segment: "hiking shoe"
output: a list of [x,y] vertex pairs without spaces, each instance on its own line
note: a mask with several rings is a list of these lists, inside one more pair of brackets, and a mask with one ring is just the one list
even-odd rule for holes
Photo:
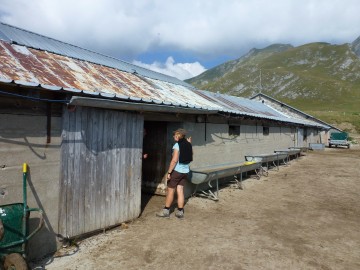
[[184,218],[184,211],[183,210],[181,211],[177,210],[177,212],[175,214],[176,217],[180,219]]
[[156,214],[157,217],[161,217],[168,218],[170,217],[170,210],[166,209],[163,209],[161,210],[157,213]]

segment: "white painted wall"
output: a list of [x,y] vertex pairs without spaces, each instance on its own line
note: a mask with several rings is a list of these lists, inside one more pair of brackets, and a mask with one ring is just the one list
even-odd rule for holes
[[272,153],[276,150],[291,147],[295,145],[295,134],[291,134],[291,127],[270,127],[269,135],[265,136],[263,134],[263,127],[254,125],[240,125],[240,136],[229,136],[228,131],[228,124],[216,124],[206,123],[206,139],[205,136],[205,123],[185,123],[184,128],[188,130],[189,134],[192,138],[194,154],[194,160],[191,165],[193,168],[219,164],[222,164],[245,160],[245,155],[256,154],[261,154]]

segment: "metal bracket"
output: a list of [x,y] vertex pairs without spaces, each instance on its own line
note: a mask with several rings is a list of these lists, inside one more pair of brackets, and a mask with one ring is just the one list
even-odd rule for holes
[[[207,183],[210,188],[211,189],[205,190],[198,190],[198,186],[200,185],[196,185],[195,191],[194,191],[193,195],[196,196],[204,197],[212,200],[217,201],[219,200],[218,196],[219,194],[219,190],[218,179],[215,179],[211,180]],[[212,180],[213,181],[216,180],[216,195],[210,190],[214,187],[211,184]]]

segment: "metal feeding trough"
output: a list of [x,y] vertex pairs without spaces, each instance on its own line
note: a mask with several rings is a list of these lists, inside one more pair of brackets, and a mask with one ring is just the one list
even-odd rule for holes
[[252,161],[259,162],[262,164],[266,164],[266,172],[269,168],[269,164],[271,164],[278,169],[279,169],[280,162],[282,162],[286,164],[286,161],[288,157],[287,153],[284,153],[281,152],[277,153],[265,154],[253,155],[249,155],[245,156],[245,159],[248,161]]
[[291,157],[295,157],[295,158],[300,156],[301,150],[302,149],[296,148],[291,148],[287,149],[283,149],[273,151],[280,154],[285,153],[287,154],[287,161],[289,162],[291,158]]
[[300,154],[308,151],[308,147],[289,147],[290,150],[295,149],[300,150]]
[[[256,162],[240,162],[209,166],[200,168],[191,169],[189,176],[190,182],[196,185],[196,190],[195,188],[194,194],[200,194],[206,197],[214,200],[218,200],[219,183],[219,179],[231,176],[234,176],[237,182],[240,187],[242,187],[242,175],[244,172],[255,171],[258,178],[260,178],[261,162]],[[216,195],[211,191],[212,185],[211,186],[212,181],[216,181]],[[200,188],[200,185],[206,182],[208,186],[205,190]],[[237,180],[238,174],[240,177],[240,181]]]

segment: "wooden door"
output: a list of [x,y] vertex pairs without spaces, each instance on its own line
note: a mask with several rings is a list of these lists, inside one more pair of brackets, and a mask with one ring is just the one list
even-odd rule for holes
[[138,217],[141,209],[141,157],[143,118],[140,114],[84,107],[77,107],[75,111],[71,112],[65,109],[63,115],[63,125],[61,153],[60,191],[59,212],[59,233],[67,238],[106,228]]

